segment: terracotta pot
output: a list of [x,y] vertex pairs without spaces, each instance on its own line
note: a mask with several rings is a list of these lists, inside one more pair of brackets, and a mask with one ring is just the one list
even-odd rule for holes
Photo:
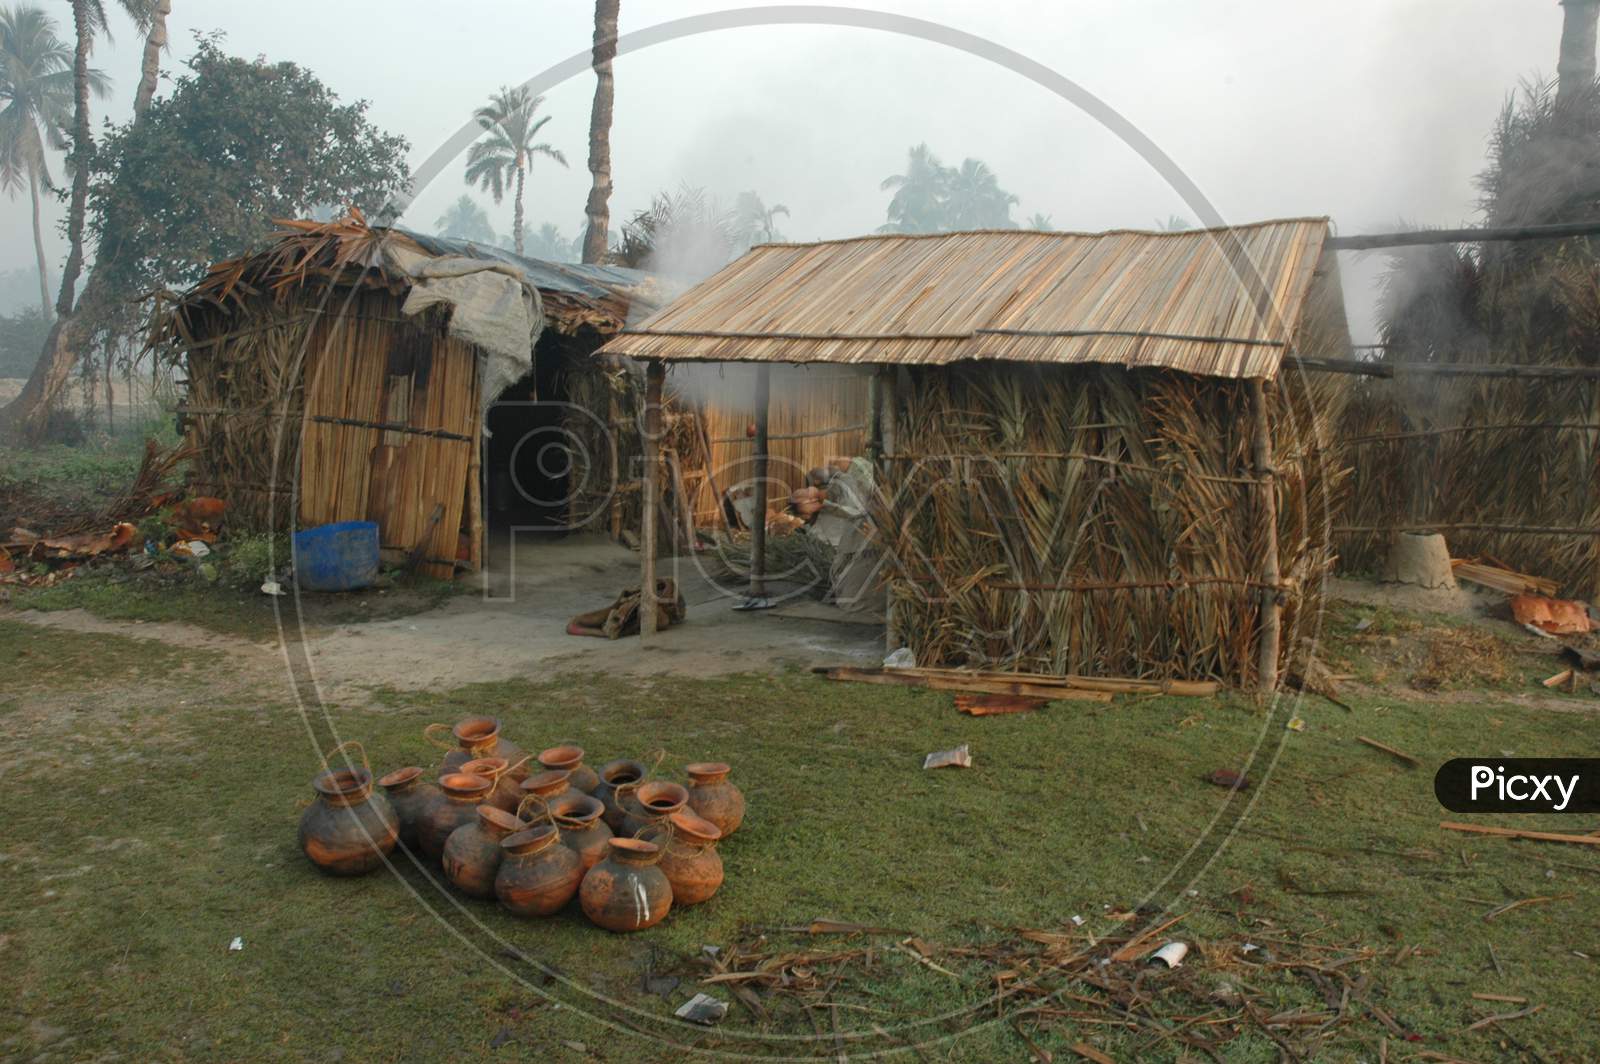
[[432,805],[418,825],[418,847],[422,854],[432,860],[440,860],[447,840],[455,829],[473,820],[479,805],[487,798],[493,787],[492,782],[483,777],[464,773],[447,773],[439,779],[443,800]]
[[599,784],[599,776],[595,771],[583,763],[585,752],[582,747],[569,743],[556,746],[545,750],[538,755],[538,761],[547,770],[566,771],[570,773],[570,787],[585,793],[592,793]]
[[721,835],[714,823],[686,809],[669,818],[670,832],[663,832],[665,840],[659,866],[671,885],[674,905],[687,906],[704,902],[713,896],[724,882],[723,862],[715,847]]
[[495,898],[495,883],[503,852],[501,845],[503,839],[526,828],[526,823],[485,801],[478,805],[475,818],[454,830],[445,842],[441,863],[447,876],[468,897],[487,899]]
[[397,842],[399,830],[398,818],[386,798],[374,792],[371,769],[346,767],[323,772],[311,782],[318,798],[304,811],[299,824],[299,844],[310,860],[325,873],[338,876],[363,875],[378,867]]
[[531,821],[539,821],[542,817],[546,806],[556,798],[570,793],[570,773],[564,770],[546,770],[531,775],[519,785],[519,808]]
[[[509,774],[518,783],[528,774],[527,764],[518,764],[524,761],[524,751],[518,746],[501,737],[501,724],[498,719],[486,716],[466,717],[451,727],[440,724],[430,724],[424,730],[424,737],[430,742],[447,751],[440,765],[440,774],[460,771],[465,762],[479,758],[495,757],[504,758],[512,767]],[[433,737],[436,732],[449,730],[455,744],[441,742]]]
[[493,886],[502,906],[515,915],[526,917],[552,915],[565,906],[578,890],[584,874],[580,859],[575,852],[559,844],[559,831],[553,826],[546,823],[506,837],[501,843],[504,855]]
[[560,831],[562,844],[579,854],[585,872],[603,858],[613,833],[603,820],[603,805],[599,800],[588,795],[568,793],[553,799],[549,805],[549,815]]
[[740,790],[726,779],[732,769],[725,763],[706,762],[687,765],[686,769],[690,782],[688,790],[690,809],[716,826],[724,839],[734,833],[742,822],[745,812],[745,800]]
[[636,836],[647,827],[664,822],[673,814],[685,808],[688,801],[688,793],[685,788],[678,784],[660,780],[649,780],[640,785],[630,794],[626,794],[623,801],[625,813],[621,835]]
[[520,783],[511,776],[514,766],[501,757],[484,757],[463,762],[458,771],[469,774],[482,776],[493,782],[494,786],[484,803],[509,813],[515,813],[521,798]]
[[433,804],[444,800],[438,787],[424,778],[424,770],[416,766],[408,766],[385,775],[377,781],[397,816],[399,829],[398,843],[414,853],[417,849],[417,830],[419,822]]
[[584,877],[579,892],[581,907],[590,920],[599,926],[612,931],[623,932],[642,930],[661,922],[671,908],[673,897],[670,882],[657,864],[661,856],[661,848],[647,841],[630,838],[612,838],[605,858],[591,868]]
[[643,779],[647,771],[646,767],[640,762],[628,759],[618,759],[604,764],[598,774],[599,781],[592,795],[601,801],[605,807],[604,822],[615,832],[621,830],[625,812],[616,793],[616,788],[620,786],[631,787]]

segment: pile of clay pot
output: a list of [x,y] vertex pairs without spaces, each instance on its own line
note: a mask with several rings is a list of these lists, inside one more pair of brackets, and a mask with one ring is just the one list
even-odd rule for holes
[[[687,765],[688,786],[652,776],[652,769],[633,759],[610,760],[597,771],[585,764],[585,750],[568,742],[532,756],[502,737],[499,720],[480,716],[425,729],[424,736],[446,750],[434,785],[419,766],[401,768],[375,781],[363,750],[358,762],[337,749],[327,757],[331,767],[311,783],[317,797],[301,818],[300,846],[315,865],[333,876],[361,875],[380,867],[397,844],[425,862],[438,863],[455,887],[472,898],[495,900],[514,916],[552,916],[577,898],[585,915],[596,925],[617,932],[642,930],[662,921],[671,909],[707,901],[721,887],[724,872],[717,844],[736,830],[744,815],[744,797],[728,779],[728,764],[702,763]],[[434,738],[448,730],[453,745]]]

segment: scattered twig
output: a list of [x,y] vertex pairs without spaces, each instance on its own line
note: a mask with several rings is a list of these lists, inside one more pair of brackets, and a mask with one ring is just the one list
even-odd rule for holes
[[1488,1016],[1481,1019],[1466,1027],[1464,1031],[1471,1032],[1493,1024],[1527,1017],[1536,1014],[1545,1008],[1545,1004],[1537,1004],[1515,1012]]
[[1356,736],[1357,741],[1368,746],[1386,753],[1414,767],[1421,767],[1422,763],[1420,759],[1383,743],[1365,736]]

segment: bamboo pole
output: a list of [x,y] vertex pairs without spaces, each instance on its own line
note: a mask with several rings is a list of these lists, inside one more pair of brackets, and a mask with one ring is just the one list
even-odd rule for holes
[[658,512],[661,489],[660,468],[661,409],[665,364],[659,360],[652,360],[646,364],[646,384],[642,446],[644,467],[641,541],[640,633],[642,644],[653,638],[657,632],[656,559]]
[[881,385],[881,377],[884,371],[880,368],[869,377],[867,402],[868,422],[867,457],[876,470],[879,465],[883,451],[882,418],[879,396]]
[[[895,454],[897,432],[896,419],[896,368],[887,365],[880,370],[878,378],[876,417],[880,458],[879,482],[893,490],[888,484],[888,471],[893,468],[891,462]],[[898,638],[895,620],[892,567],[885,575],[885,638],[886,652],[893,652],[897,647]],[[885,556],[884,563],[892,565],[892,560]]]
[[1407,374],[1442,376],[1518,379],[1600,379],[1600,366],[1558,366],[1504,363],[1409,363],[1379,362],[1354,359],[1291,356],[1284,358],[1284,364],[1308,371],[1349,374],[1388,379]]
[[750,581],[748,594],[751,599],[765,598],[767,478],[770,441],[768,436],[770,405],[770,364],[760,363],[757,369],[754,403],[755,435],[755,449],[753,464],[755,510],[752,528]]
[[1249,381],[1249,392],[1254,424],[1253,456],[1254,472],[1260,479],[1260,522],[1265,540],[1262,553],[1260,581],[1266,586],[1262,588],[1259,657],[1259,688],[1268,695],[1277,687],[1281,610],[1279,599],[1279,562],[1276,493],[1273,481],[1273,457],[1270,420],[1263,381],[1258,378]]
[[1324,245],[1327,249],[1339,251],[1454,243],[1473,243],[1489,241],[1515,241],[1537,239],[1565,239],[1575,237],[1600,235],[1600,221],[1542,225],[1430,230],[1330,237]]

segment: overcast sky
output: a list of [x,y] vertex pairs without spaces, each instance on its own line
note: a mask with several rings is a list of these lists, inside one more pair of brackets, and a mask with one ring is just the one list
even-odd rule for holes
[[[1274,0],[985,0],[872,0],[875,8],[937,21],[1010,47],[1076,81],[1138,127],[1170,156],[1230,223],[1284,216],[1329,215],[1341,233],[1384,230],[1402,221],[1443,225],[1472,221],[1486,134],[1507,93],[1523,78],[1553,76],[1561,23],[1557,0],[1337,0],[1300,4]],[[947,163],[981,157],[1020,200],[1017,220],[1042,211],[1058,229],[1148,228],[1171,215],[1196,216],[1144,160],[1080,111],[1012,72],[939,45],[863,29],[759,27],[672,41],[617,60],[613,134],[614,224],[681,181],[703,186],[726,201],[747,188],[791,210],[779,225],[792,240],[868,233],[885,220],[881,178],[900,171],[908,145],[925,140]],[[307,66],[344,99],[368,98],[373,122],[410,139],[414,165],[447,140],[498,85],[523,81],[589,46],[593,6],[580,0],[455,0],[448,4],[418,0],[174,0],[168,68],[192,53],[194,30],[223,30],[228,51]],[[586,71],[547,94],[548,138],[569,157],[570,170],[538,159],[527,190],[530,227],[554,221],[569,238],[577,233],[587,190],[587,124],[594,77]],[[117,14],[114,42],[98,44],[94,59],[115,85],[95,119],[129,114],[142,41]],[[26,196],[0,202],[0,269],[32,266]],[[623,33],[685,15],[726,9],[730,2],[622,0]],[[464,189],[460,159],[420,192],[403,225],[426,229]],[[1354,327],[1364,335],[1370,315],[1370,280],[1382,259],[1342,257]],[[510,230],[511,209],[475,192],[500,232]],[[66,34],[72,24],[67,0],[43,0]],[[58,279],[64,241],[53,235],[49,251],[52,280]]]

